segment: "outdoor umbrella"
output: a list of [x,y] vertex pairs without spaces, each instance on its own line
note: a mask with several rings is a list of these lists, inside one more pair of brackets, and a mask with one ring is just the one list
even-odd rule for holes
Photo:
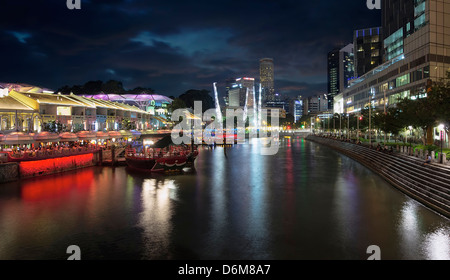
[[61,138],[60,138],[58,134],[45,131],[34,135],[34,140],[37,142],[41,142],[45,143],[50,142],[59,142]]
[[79,140],[76,134],[68,132],[64,132],[59,135],[61,139],[60,141],[63,142],[74,142]]
[[111,138],[108,133],[102,131],[98,131],[97,133],[96,131],[96,139],[109,139]]
[[122,134],[120,132],[116,131],[109,131],[108,134],[111,138],[113,138],[117,139],[122,138]]
[[97,138],[97,134],[93,132],[87,131],[80,131],[76,133],[76,134],[80,141],[81,140],[88,140],[86,141],[92,140],[96,140]]
[[22,132],[13,132],[3,136],[3,139],[2,144],[7,145],[14,145],[31,144],[35,142],[32,136],[29,135]]

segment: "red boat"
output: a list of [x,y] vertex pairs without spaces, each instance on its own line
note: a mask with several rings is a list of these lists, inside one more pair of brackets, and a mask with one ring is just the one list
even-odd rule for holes
[[152,145],[143,146],[141,151],[137,152],[136,149],[128,149],[125,156],[127,165],[131,168],[134,169],[147,172],[180,172],[187,167],[193,167],[198,154],[198,150],[196,146],[180,145],[173,145],[170,134],[169,136],[165,136]]

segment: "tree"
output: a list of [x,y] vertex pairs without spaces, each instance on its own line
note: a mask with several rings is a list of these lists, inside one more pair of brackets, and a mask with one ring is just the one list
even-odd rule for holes
[[111,80],[103,84],[101,88],[104,93],[109,94],[121,94],[125,92],[122,82],[117,81],[113,80]]
[[179,96],[179,100],[180,99],[185,103],[187,108],[191,108],[194,109],[194,102],[197,101],[201,101],[202,103],[202,109],[203,113],[207,110],[213,108],[215,108],[215,103],[213,98],[209,95],[210,91],[204,90],[196,90],[192,89],[187,91],[183,94]]
[[428,93],[428,98],[434,106],[436,117],[436,121],[440,124],[444,124],[444,128],[447,135],[448,140],[450,137],[450,72],[447,72],[447,77],[436,83],[429,94]]
[[84,94],[90,94],[94,95],[102,91],[102,88],[103,82],[99,80],[97,81],[90,81],[84,84],[83,89]]
[[61,124],[60,122],[54,121],[49,121],[48,123],[44,123],[43,126],[43,131],[52,132],[58,132],[58,133],[62,132],[66,129],[65,125]]
[[122,129],[127,130],[132,130],[136,129],[136,125],[135,122],[131,122],[130,120],[124,119],[122,122]]
[[409,125],[417,129],[421,129],[423,133],[422,138],[423,144],[426,145],[427,134],[428,128],[432,127],[435,125],[437,117],[435,108],[436,104],[433,103],[433,101],[427,98],[423,98],[415,100],[406,98],[397,103],[397,107],[400,111],[402,116],[400,118],[405,121],[407,120],[410,124]]
[[171,113],[178,109],[184,109],[186,108],[186,104],[185,103],[182,99],[178,98],[175,98],[171,104],[168,107],[169,112]]

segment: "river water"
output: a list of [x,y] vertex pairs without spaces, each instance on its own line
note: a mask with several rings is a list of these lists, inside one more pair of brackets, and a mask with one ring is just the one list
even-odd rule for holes
[[156,175],[137,173],[125,167],[95,167],[0,185],[0,259],[68,259],[67,246],[76,245],[80,248],[82,259],[205,260],[363,260],[368,258],[367,248],[373,244],[381,249],[381,259],[395,260],[450,259],[450,220],[435,213],[397,190],[362,165],[326,147],[300,139],[283,139],[279,151],[275,156],[261,156],[258,141],[229,148],[202,148],[194,171],[179,175]]

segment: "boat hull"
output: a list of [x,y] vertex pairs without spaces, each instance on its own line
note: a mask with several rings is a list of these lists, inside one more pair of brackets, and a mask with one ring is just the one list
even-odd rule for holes
[[193,154],[186,156],[178,156],[158,158],[148,158],[130,157],[126,157],[126,162],[129,167],[138,170],[148,172],[181,172],[184,168],[189,167],[193,167],[194,162],[198,154]]

